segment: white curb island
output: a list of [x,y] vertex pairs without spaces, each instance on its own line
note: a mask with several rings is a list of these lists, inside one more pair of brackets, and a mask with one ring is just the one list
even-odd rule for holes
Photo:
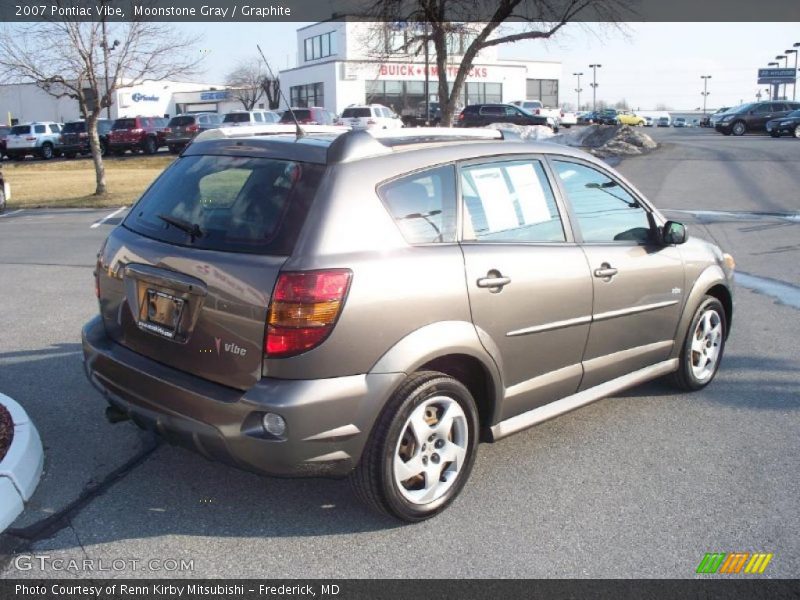
[[41,440],[36,428],[23,408],[15,401],[0,392],[0,403],[9,411],[14,427],[13,438],[6,454],[0,464],[0,532],[4,531],[23,511],[24,503],[28,501],[37,487],[42,473],[44,456]]

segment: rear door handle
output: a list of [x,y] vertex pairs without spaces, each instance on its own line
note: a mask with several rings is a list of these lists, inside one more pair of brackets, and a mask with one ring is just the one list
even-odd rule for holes
[[615,268],[611,267],[610,263],[602,263],[600,268],[594,270],[594,276],[600,278],[609,280],[615,276],[619,271]]
[[511,278],[504,276],[498,271],[493,269],[488,272],[486,277],[480,278],[476,281],[477,286],[481,288],[488,288],[490,292],[495,293],[500,292],[504,286],[511,283]]

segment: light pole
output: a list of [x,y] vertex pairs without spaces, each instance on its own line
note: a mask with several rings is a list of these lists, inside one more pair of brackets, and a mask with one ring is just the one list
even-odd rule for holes
[[704,91],[702,92],[703,98],[703,114],[705,117],[706,111],[706,101],[709,94],[707,90],[707,85],[708,79],[713,77],[710,75],[704,75],[700,78],[704,80]]
[[[777,60],[783,59],[785,60],[784,64],[784,68],[788,68],[788,56],[784,55],[778,55],[774,58]],[[784,88],[783,97],[785,100],[786,96],[786,84],[784,84]]]
[[600,64],[590,64],[589,67],[593,69],[593,82],[590,84],[593,89],[593,112],[596,112],[596,89],[598,85],[596,81],[596,72],[597,68],[601,68],[603,66]]
[[580,94],[582,90],[581,86],[580,85],[580,77],[584,74],[581,72],[577,73],[573,73],[573,75],[577,77],[577,87],[575,90],[577,93],[577,111],[581,110],[580,98]]
[[[772,84],[771,100],[777,100],[778,98],[778,94],[779,84]],[[778,67],[781,65],[777,62],[770,62],[769,61],[768,66],[773,67]]]
[[798,50],[795,48],[800,47],[800,42],[793,44],[793,49],[786,50],[784,54],[794,54],[795,58],[794,74],[793,91],[793,101],[797,100],[796,99],[796,86],[797,84],[796,79],[798,67]]

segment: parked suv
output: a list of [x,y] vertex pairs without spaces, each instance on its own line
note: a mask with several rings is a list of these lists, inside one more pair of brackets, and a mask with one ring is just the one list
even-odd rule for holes
[[[325,108],[317,107],[298,108],[292,107],[291,112],[288,110],[284,111],[278,122],[282,124],[290,124],[294,123],[296,118],[298,123],[302,124],[319,125],[332,125],[334,121],[333,116]],[[294,118],[292,115],[294,112]]]
[[278,123],[280,119],[280,115],[272,111],[260,110],[247,111],[242,110],[226,113],[222,121],[222,127],[262,124]]
[[164,132],[167,123],[166,119],[159,117],[148,117],[139,116],[133,117],[120,118],[114,121],[109,136],[109,150],[116,155],[123,155],[128,149],[132,152],[143,152],[147,154],[155,154],[159,148],[165,145]]
[[348,126],[354,129],[393,129],[402,128],[404,125],[400,117],[387,107],[379,104],[372,104],[368,105],[351,105],[344,109],[341,116],[336,122],[337,125]]
[[51,159],[59,153],[61,124],[53,122],[35,122],[26,124],[13,126],[6,138],[6,153],[11,159],[22,160],[27,155],[38,156],[46,160]]
[[479,440],[494,441],[644,381],[668,374],[682,390],[697,390],[711,383],[719,367],[732,318],[733,261],[710,242],[687,238],[684,225],[666,219],[631,184],[602,161],[573,147],[511,139],[507,131],[436,129],[322,134],[309,127],[303,137],[214,130],[201,134],[151,186],[101,247],[95,271],[100,314],[84,326],[82,338],[87,377],[107,398],[111,420],[130,419],[206,456],[262,473],[289,476],[350,476],[355,492],[372,507],[410,522],[425,519],[443,510],[461,492],[473,465]]
[[766,123],[771,120],[785,116],[789,113],[800,108],[800,102],[774,101],[747,103],[735,108],[731,108],[718,119],[715,124],[715,130],[726,135],[742,136],[749,131],[762,132],[766,131]]
[[466,106],[460,114],[456,123],[456,127],[482,127],[494,123],[510,123],[525,126],[542,125],[551,127],[554,131],[558,131],[558,124],[549,116],[532,114],[521,108],[510,104],[476,104]]
[[175,116],[169,121],[164,131],[165,135],[165,142],[168,147],[170,152],[177,153],[184,147],[191,142],[194,137],[203,131],[221,126],[223,116],[216,113],[197,113]]
[[11,130],[11,126],[0,126],[0,161],[7,155],[6,150],[6,139],[9,134]]
[[[60,150],[66,158],[74,158],[80,154],[90,154],[91,152],[86,120],[66,122],[61,130],[61,137]],[[112,127],[113,121],[106,119],[98,119],[97,126],[101,152],[103,156],[107,155],[109,142],[108,136]]]

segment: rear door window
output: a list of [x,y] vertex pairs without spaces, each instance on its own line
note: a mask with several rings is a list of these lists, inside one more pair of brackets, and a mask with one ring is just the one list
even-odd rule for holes
[[[324,166],[290,161],[261,158],[218,156],[188,156],[179,159],[160,176],[131,211],[124,222],[124,226],[143,235],[169,243],[209,250],[282,255],[290,254],[322,177]],[[188,233],[195,227],[195,235]]]
[[257,122],[263,122],[263,118],[261,113],[255,112],[257,113],[253,113],[254,121]]
[[536,160],[522,160],[510,162],[496,162],[464,167],[461,172],[461,188],[464,210],[464,240],[514,243],[537,242],[562,242],[566,240],[564,229],[554,196],[540,161]]
[[415,173],[386,183],[379,187],[378,194],[406,240],[410,244],[424,244],[442,242],[454,242],[456,238],[456,199],[454,166],[447,165]]
[[42,134],[46,132],[46,130],[45,125],[35,125],[34,128],[35,133],[40,134]]
[[51,133],[60,133],[60,126],[57,124],[50,124],[49,127]]

